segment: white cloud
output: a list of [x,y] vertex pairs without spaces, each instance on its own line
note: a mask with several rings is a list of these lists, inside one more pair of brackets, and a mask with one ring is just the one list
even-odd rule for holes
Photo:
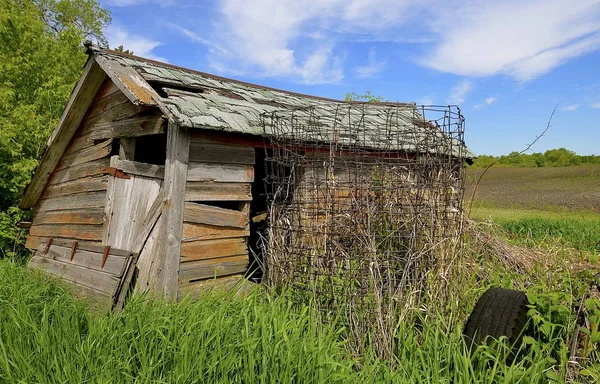
[[471,91],[473,87],[471,82],[467,80],[463,80],[455,85],[451,90],[450,95],[448,101],[451,104],[455,104],[459,105],[464,103],[466,99],[466,95]]
[[[521,82],[528,81],[547,73],[571,59],[600,49],[600,0],[581,0],[570,2],[563,0],[356,0],[219,0],[217,14],[211,16],[212,24],[197,25],[193,18],[179,31],[198,43],[210,47],[209,60],[214,68],[226,72],[251,73],[257,76],[274,76],[294,78],[304,82],[335,82],[343,78],[344,51],[342,42],[405,44],[421,44],[422,57],[407,57],[428,68],[467,77],[507,75]],[[376,60],[355,68],[357,76],[369,77],[381,70]],[[115,3],[136,3],[145,0],[109,0]],[[379,62],[385,62],[387,57],[379,57]]]
[[487,106],[494,104],[497,100],[498,99],[494,96],[493,96],[486,98],[483,103],[474,105],[474,108],[477,109],[485,108]]
[[431,27],[439,31],[442,42],[421,60],[422,64],[437,70],[465,76],[489,76],[499,74],[509,75],[520,81],[530,80],[546,73],[570,59],[600,48],[600,0],[579,0],[575,2],[569,2],[562,0],[507,0],[500,2],[494,2],[471,0],[459,4],[448,14],[441,13]]
[[416,104],[421,105],[434,105],[435,103],[435,94],[428,94],[426,95],[421,97],[416,100]]
[[600,102],[596,102],[598,103],[594,103],[590,106],[595,109],[600,109]]
[[386,65],[386,61],[377,61],[375,49],[370,49],[368,57],[368,64],[363,66],[359,66],[355,68],[355,72],[357,77],[362,78],[371,78],[384,69]]
[[120,27],[111,25],[106,29],[106,34],[109,45],[112,48],[122,45],[127,50],[132,51],[135,55],[163,62],[167,62],[167,59],[156,55],[153,51],[156,47],[161,46],[160,42],[138,35],[129,33],[128,31]]
[[569,105],[562,108],[562,111],[566,111],[570,112],[575,111],[580,107],[580,104],[571,104],[573,105]]

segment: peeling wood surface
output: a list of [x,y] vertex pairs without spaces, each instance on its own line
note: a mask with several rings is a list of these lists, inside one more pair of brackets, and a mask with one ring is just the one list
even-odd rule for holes
[[187,182],[185,198],[186,201],[251,201],[252,199],[250,183],[230,183],[208,182]]
[[205,224],[214,226],[240,228],[247,228],[249,224],[248,215],[236,210],[227,209],[196,203],[186,202],[184,212],[184,221],[191,223]]
[[137,104],[151,106],[157,106],[156,100],[160,99],[160,98],[148,83],[139,75],[137,71],[130,67],[124,66],[118,66],[112,65],[105,57],[96,55],[96,58],[99,64],[106,72],[119,88],[129,99],[132,103]]
[[244,165],[220,164],[211,164],[194,162],[190,162],[188,168],[187,177],[187,181],[193,181],[198,182],[202,181],[207,182],[237,182],[248,183],[253,181],[254,177],[254,169],[252,166]]
[[219,258],[230,256],[243,255],[247,258],[248,252],[246,239],[242,237],[243,238],[237,238],[210,240],[204,240],[188,242],[184,242],[182,245],[181,254],[181,261],[185,262],[208,259]]

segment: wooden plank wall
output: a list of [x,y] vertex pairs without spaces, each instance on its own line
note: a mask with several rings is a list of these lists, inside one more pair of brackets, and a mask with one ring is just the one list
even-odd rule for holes
[[125,295],[131,281],[132,273],[137,256],[129,252],[113,248],[100,246],[94,243],[63,239],[52,239],[52,241],[43,241],[29,262],[29,266],[64,280],[69,283],[69,287],[78,295],[90,298],[95,303],[106,309],[113,307],[118,304],[122,305]]
[[49,180],[35,208],[33,221],[26,247],[36,250],[42,242],[50,238],[66,238],[99,243],[103,240],[103,232],[106,220],[105,213],[106,197],[110,171],[110,157],[114,138],[121,135],[134,136],[150,132],[154,133],[163,129],[162,119],[154,112],[145,107],[136,106],[132,104],[110,79],[107,79],[97,93],[78,129],[74,135],[62,158]]
[[254,148],[240,145],[229,145],[213,141],[203,134],[193,134],[191,139],[185,198],[184,216],[178,298],[188,293],[201,291],[201,288],[211,285],[207,281],[215,278],[229,285],[232,281],[241,279],[248,266],[248,258],[247,238],[249,234],[249,206],[252,199],[251,184],[254,179]]

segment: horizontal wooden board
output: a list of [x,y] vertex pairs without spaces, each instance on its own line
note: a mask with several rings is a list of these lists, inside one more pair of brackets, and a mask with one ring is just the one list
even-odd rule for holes
[[65,210],[87,208],[105,207],[106,201],[106,191],[97,191],[95,192],[89,192],[51,198],[40,200],[36,206],[35,212],[59,210]]
[[86,208],[84,209],[48,211],[46,212],[42,211],[34,215],[33,221],[33,225],[48,224],[103,224],[104,218],[104,208]]
[[245,273],[248,265],[249,259],[247,255],[240,255],[242,256],[237,256],[215,259],[189,262],[185,263],[181,263],[179,277],[180,284],[194,280],[205,279],[223,276]]
[[186,184],[185,201],[251,201],[252,199],[250,183],[229,183],[207,182],[187,182]]
[[87,192],[102,191],[106,190],[108,185],[108,175],[101,175],[94,177],[87,177],[70,181],[68,182],[47,186],[42,194],[41,199],[47,199],[45,198],[64,196]]
[[[103,253],[105,249],[105,246],[99,243],[95,242],[83,241],[78,242],[78,249],[92,252]],[[53,239],[52,244],[65,247],[71,247],[72,243],[72,240],[66,239]],[[130,255],[129,251],[114,248],[110,248],[110,254],[112,255],[126,257]]]
[[238,228],[222,227],[203,224],[184,222],[183,227],[183,242],[191,241],[215,239],[219,239],[241,237],[249,236],[249,231],[248,227],[242,228]]
[[212,278],[190,282],[185,281],[180,284],[178,290],[178,300],[182,300],[186,296],[193,299],[199,298],[202,294],[206,294],[209,290],[217,290],[221,291],[228,290],[235,290],[236,293],[242,293],[248,291],[257,285],[245,279],[243,274],[237,274],[218,278]]
[[140,117],[135,117],[118,121],[99,124],[96,124],[94,129],[90,135],[90,139],[94,140],[122,137],[134,137],[164,133],[166,125],[166,120],[159,116],[144,116]]
[[96,143],[92,140],[90,140],[90,134],[81,135],[78,131],[73,137],[63,156],[69,155],[80,151],[86,148],[93,147]]
[[98,241],[102,240],[103,229],[102,225],[65,224],[44,224],[42,225],[32,226],[30,230],[30,235],[41,237],[56,237],[83,240],[93,240]]
[[246,238],[242,237],[240,238],[235,238],[195,241],[182,243],[181,252],[181,261],[185,262],[239,255],[247,255],[248,253]]
[[253,181],[254,177],[254,169],[252,166],[244,165],[216,164],[190,162],[188,166],[187,181],[196,181],[229,182],[248,183]]
[[101,87],[96,94],[94,98],[94,102],[96,102],[100,99],[112,94],[116,92],[120,92],[120,91],[114,82],[109,78],[107,78],[104,82]]
[[138,115],[146,110],[146,107],[137,106],[133,104],[128,100],[116,105],[112,108],[84,120],[81,125],[79,134],[84,135],[89,134],[94,131],[97,125],[118,121]]
[[195,141],[190,143],[190,150],[189,161],[196,162],[230,164],[236,164],[253,165],[255,162],[255,155],[254,148],[250,147],[246,147],[234,146]]
[[57,170],[63,169],[79,164],[85,163],[106,157],[110,155],[112,143],[112,140],[108,139],[110,140],[105,140],[97,144],[83,149],[77,152],[72,153],[67,155],[62,158],[56,169]]
[[101,114],[108,110],[112,109],[121,105],[125,103],[131,103],[124,94],[120,92],[114,92],[102,97],[94,100],[88,109],[84,118],[84,121]]
[[53,173],[49,180],[49,185],[54,185],[67,182],[68,181],[104,174],[108,174],[108,169],[110,165],[110,158],[104,158],[98,160],[76,165]]
[[184,208],[184,221],[192,223],[205,224],[224,227],[245,228],[249,225],[249,220],[248,215],[239,211],[227,209],[201,204],[186,202]]
[[93,313],[102,315],[107,313],[111,310],[113,303],[113,299],[110,295],[96,290],[91,288],[72,283],[68,283],[67,288],[73,295],[79,298],[84,298],[88,306],[88,310]]
[[72,260],[71,259],[71,247],[58,246],[53,244],[48,251],[48,252],[42,256],[54,259],[93,270],[110,274],[118,277],[122,275],[126,266],[127,258],[122,256],[116,256],[109,253],[107,257],[103,268],[102,265],[103,253],[94,252],[77,249]]
[[49,257],[43,257],[35,255],[30,259],[29,266],[40,269],[50,274],[76,284],[91,288],[109,295],[112,295],[118,285],[119,279],[109,274],[97,271],[93,271],[89,269],[58,260],[54,260]]
[[130,174],[153,178],[164,179],[164,166],[162,166],[144,163],[126,160],[119,160],[116,165],[116,168],[128,174]]

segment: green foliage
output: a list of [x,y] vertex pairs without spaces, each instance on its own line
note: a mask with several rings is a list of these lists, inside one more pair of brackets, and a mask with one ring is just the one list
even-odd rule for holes
[[108,12],[102,9],[95,0],[5,0],[0,3],[0,180],[0,249],[13,248],[17,235],[15,225],[22,217],[16,206],[38,162],[50,134],[57,122],[75,83],[79,77],[86,58],[82,42],[86,39],[93,39],[104,44],[102,30],[110,20]]
[[[88,312],[85,303],[73,299],[61,285],[6,261],[0,261],[0,373],[0,382],[208,382],[274,382],[336,382],[461,383],[484,382],[488,383],[564,381],[568,365],[567,343],[564,338],[572,328],[575,313],[569,309],[573,299],[572,282],[565,282],[563,294],[545,295],[546,287],[534,287],[528,295],[534,304],[531,311],[540,337],[526,339],[513,363],[505,363],[511,349],[500,342],[468,350],[464,344],[460,326],[452,326],[447,318],[422,316],[415,324],[404,321],[398,324],[397,360],[393,363],[379,360],[369,353],[360,357],[351,355],[345,347],[344,328],[332,317],[330,323],[320,324],[311,306],[294,304],[285,292],[278,295],[259,286],[244,297],[227,293],[208,292],[198,300],[167,304],[136,297],[121,312],[102,316]],[[478,293],[484,288],[466,287],[460,306],[467,300],[471,309]],[[586,364],[581,372],[589,377],[597,377],[600,373],[594,365]],[[598,303],[590,299],[590,308],[598,308]]]
[[585,156],[581,156],[564,148],[547,150],[545,153],[520,154],[517,152],[512,152],[508,155],[496,156],[484,155],[480,156],[474,160],[473,167],[485,168],[493,164],[501,166],[532,167],[543,167],[547,166],[554,167],[561,167],[594,164],[600,164],[600,156],[595,155]]
[[354,101],[375,102],[382,102],[385,100],[380,96],[376,96],[371,93],[371,91],[367,91],[363,94],[359,94],[355,92],[347,93],[345,96],[345,100],[348,101]]

